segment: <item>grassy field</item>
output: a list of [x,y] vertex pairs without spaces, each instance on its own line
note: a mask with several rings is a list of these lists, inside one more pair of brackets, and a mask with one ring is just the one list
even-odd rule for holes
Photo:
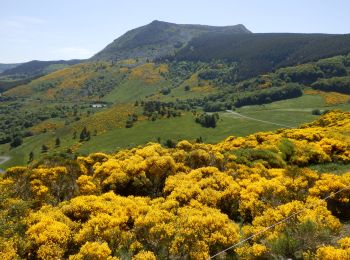
[[108,102],[119,103],[129,102],[142,99],[147,96],[159,91],[168,84],[164,81],[159,84],[153,85],[147,85],[140,80],[136,79],[133,80],[129,80],[123,83],[116,88],[104,97],[103,100]]
[[[202,136],[203,142],[212,143],[218,142],[230,136],[243,136],[262,131],[272,131],[282,127],[271,123],[276,123],[296,127],[301,124],[315,120],[317,116],[311,114],[311,111],[316,108],[323,110],[328,109],[340,109],[346,111],[350,111],[350,104],[347,103],[335,106],[326,106],[322,97],[315,95],[305,95],[299,98],[275,102],[260,106],[253,106],[243,107],[234,111],[241,114],[255,119],[267,121],[269,122],[261,122],[245,118],[241,118],[226,112],[219,113],[220,119],[215,129],[211,128],[205,128],[194,122],[194,116],[189,112],[180,117],[168,119],[161,119],[154,121],[142,121],[138,122],[131,128],[115,128],[92,137],[90,141],[81,144],[76,140],[72,140],[72,131],[66,128],[62,128],[55,133],[50,132],[30,137],[24,139],[24,144],[17,148],[9,150],[9,145],[0,145],[0,155],[7,155],[13,158],[0,167],[5,168],[15,165],[21,165],[27,162],[29,153],[33,151],[36,159],[41,156],[41,148],[43,144],[48,145],[51,153],[64,151],[73,146],[74,150],[82,154],[87,154],[93,152],[111,152],[123,148],[131,147],[144,144],[148,142],[156,142],[160,137],[161,143],[170,138],[176,141],[185,139],[192,140]],[[61,146],[57,148],[54,147],[54,142],[57,135],[61,140]]]
[[[131,147],[152,141],[155,142],[159,137],[162,142],[168,139],[172,139],[176,141],[185,139],[194,140],[199,137],[202,137],[203,141],[209,143],[213,143],[218,142],[232,135],[237,136],[245,136],[256,132],[277,130],[282,127],[270,123],[240,118],[226,112],[220,112],[220,119],[216,128],[205,128],[194,122],[194,116],[190,113],[186,113],[183,117],[168,119],[163,119],[155,121],[146,121],[137,123],[130,129],[116,129],[105,133],[94,138],[80,147],[79,152],[87,154],[94,151],[111,152],[120,148]],[[311,114],[312,109],[324,106],[320,97],[307,95],[299,98],[290,100],[275,102],[268,105],[244,107],[235,111],[239,113],[256,119],[289,125],[293,127],[297,127],[301,124],[315,120],[317,116]],[[300,109],[300,104],[306,103],[310,106],[305,109]]]
[[8,167],[19,165],[25,165],[29,158],[29,153],[32,152],[34,153],[34,159],[37,159],[43,156],[42,152],[42,145],[45,145],[49,147],[49,154],[64,152],[69,148],[73,146],[77,141],[72,139],[71,135],[62,136],[60,137],[61,143],[60,147],[55,147],[55,140],[58,134],[51,132],[46,133],[25,138],[23,144],[17,148],[11,149],[8,144],[0,146],[0,155],[6,155],[11,157],[11,159],[5,163],[0,166],[0,168],[6,169]]
[[217,127],[215,129],[211,128],[205,128],[194,122],[194,117],[190,112],[181,117],[169,119],[162,119],[154,121],[147,121],[139,122],[129,129],[124,128],[120,129],[116,129],[95,137],[91,140],[80,147],[79,151],[86,154],[95,151],[111,152],[119,148],[130,147],[152,141],[154,142],[159,138],[163,141],[170,139],[176,141],[185,139],[194,140],[199,137],[202,137],[203,141],[210,143],[218,142],[231,135],[245,135],[253,133],[258,129],[262,131],[272,130],[276,129],[276,127],[257,122],[229,117],[224,116],[223,113]]

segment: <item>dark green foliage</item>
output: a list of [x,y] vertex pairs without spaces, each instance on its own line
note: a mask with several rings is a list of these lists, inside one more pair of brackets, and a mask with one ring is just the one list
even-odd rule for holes
[[219,119],[219,115],[217,113],[211,114],[204,113],[196,117],[195,122],[200,124],[201,126],[209,128],[209,127],[214,128],[216,127],[218,119]]
[[312,111],[312,115],[320,115],[323,113],[319,110],[321,109],[313,109]]
[[70,60],[66,61],[62,60],[56,61],[44,61],[32,60],[34,61],[27,62],[15,67],[11,69],[9,69],[0,74],[1,75],[11,76],[15,75],[25,77],[41,76],[46,74],[46,72],[52,72],[52,70],[46,71],[50,66],[53,67],[53,65],[60,65],[67,66],[77,64],[82,62],[82,60]]
[[279,148],[282,153],[282,158],[287,162],[289,162],[293,155],[294,155],[295,151],[294,144],[288,139],[282,139],[279,145]]
[[203,143],[203,139],[200,135],[200,137],[196,138],[196,143]]
[[107,94],[111,91],[123,81],[125,76],[124,74],[113,73],[114,71],[107,70],[105,66],[101,65],[96,68],[96,69],[98,73],[94,77],[90,78],[84,82],[84,84],[81,89],[79,94],[80,96],[97,97],[101,98]]
[[311,252],[315,252],[317,248],[321,244],[328,244],[331,242],[331,238],[329,230],[327,228],[319,230],[314,222],[310,221],[308,221],[295,225],[289,225],[289,227],[271,243],[271,247],[273,252],[277,259],[302,259],[302,253],[307,251]]
[[223,70],[214,69],[210,69],[199,73],[198,76],[202,79],[207,80],[211,80],[221,77],[223,72],[221,71]]
[[59,137],[58,136],[55,140],[55,146],[58,147],[60,146],[61,142]]
[[344,57],[343,62],[345,66],[350,67],[350,52],[348,55]]
[[323,91],[331,91],[338,92],[346,94],[350,94],[350,76],[345,76],[347,77],[337,77],[326,79],[321,79],[311,85],[313,87],[312,88]]
[[164,143],[164,146],[170,148],[175,148],[176,147],[176,143],[172,140],[171,139],[167,139]]
[[11,147],[14,148],[19,146],[23,143],[23,139],[19,136],[16,136],[16,138],[15,136],[10,144]]
[[201,71],[198,75],[200,79],[205,80],[209,80],[217,84],[214,85],[230,84],[233,84],[237,82],[237,74],[239,67],[237,62],[228,62],[224,60],[213,60],[208,64],[208,68],[201,70]]
[[31,163],[34,159],[34,153],[32,150],[29,154],[28,164],[29,163]]
[[345,65],[345,57],[341,56],[337,56],[337,57],[330,58],[321,60],[316,63],[317,66],[322,70],[326,78],[332,77],[343,76],[347,75],[347,73],[346,66],[350,66],[349,65]]
[[14,68],[22,64],[20,63],[8,64],[0,63],[0,73],[2,73],[7,70]]
[[84,127],[81,132],[80,135],[80,142],[87,141],[89,141],[91,136],[90,137],[90,132],[88,131],[86,127]]
[[180,61],[175,61],[171,62],[167,61],[169,69],[169,74],[168,78],[171,80],[173,85],[175,86],[179,86],[183,81],[187,79],[194,73],[200,69],[205,65],[198,62]]
[[[32,61],[20,64],[17,65],[0,73],[0,93],[15,87],[22,85],[27,84],[37,78],[68,66],[80,63],[83,61],[81,60],[72,60],[66,61],[62,60],[58,61],[37,61]],[[38,86],[38,89],[46,89],[54,87],[54,85],[47,84],[45,85]]]
[[138,117],[137,114],[133,113],[135,114],[132,114],[129,118],[130,120],[134,122],[138,121]]
[[14,99],[17,101],[6,103],[0,103],[0,144],[9,143],[13,138],[13,136],[18,136],[25,137],[32,136],[33,133],[27,129],[53,117],[59,119],[64,119],[67,125],[75,120],[74,115],[74,110],[78,114],[86,110],[89,106],[89,104],[85,104],[80,106],[74,105],[54,105],[48,104],[37,106],[28,105],[20,99]]
[[49,149],[49,147],[45,145],[42,145],[41,153],[42,152],[43,153],[47,153]]
[[345,63],[345,56],[338,56],[330,58],[320,60],[315,63],[311,63],[280,69],[277,71],[278,77],[287,82],[289,81],[298,83],[303,84],[310,84],[322,78],[327,78],[343,76],[347,76],[347,71]]
[[[214,94],[209,95],[200,100],[191,100],[195,105],[202,107],[205,112],[211,112],[222,111],[246,105],[259,105],[269,103],[280,100],[298,97],[302,95],[302,88],[309,85],[313,82],[328,82],[328,80],[333,82],[337,78],[333,77],[326,79],[324,78],[338,73],[342,73],[342,67],[346,67],[348,56],[338,56],[321,60],[317,62],[299,65],[294,67],[289,67],[277,70],[275,73],[266,74],[242,81],[233,85],[228,85],[223,78],[220,78],[221,73],[217,74],[213,72],[221,67],[224,70],[229,70],[234,71],[234,64],[216,61],[212,61],[207,66],[210,69],[203,69],[205,66],[201,64],[201,71],[199,74],[209,80],[220,84],[220,89]],[[214,75],[220,77],[214,79]],[[348,77],[342,77],[343,80]]]
[[283,87],[267,89],[262,91],[259,91],[251,93],[241,96],[235,100],[234,105],[235,107],[239,107],[249,105],[257,105],[269,103],[275,101],[287,99],[294,98],[298,97],[302,95],[302,91],[300,86],[295,84],[289,84]]
[[173,58],[177,60],[198,61],[211,61],[217,59],[223,59],[238,62],[237,79],[245,79],[263,73],[269,72],[280,67],[289,66],[316,60],[337,55],[346,54],[350,52],[350,35],[335,35],[313,34],[240,34],[236,35],[224,33],[210,33],[195,38],[185,47],[180,50]]
[[0,93],[4,92],[12,88],[14,88],[18,86],[26,84],[39,77],[37,77],[37,76],[35,77],[31,77],[23,79],[7,78],[9,79],[4,78],[0,78]]
[[236,162],[239,163],[248,165],[248,166],[253,164],[257,162],[265,165],[265,167],[272,168],[283,168],[285,167],[285,163],[279,154],[276,153],[272,151],[264,149],[255,149],[247,148],[245,149],[240,149],[236,151],[234,151],[234,153],[237,157]]
[[134,122],[137,122],[138,118],[138,116],[134,113],[135,114],[130,115],[126,123],[126,128],[131,128],[133,126]]
[[51,81],[45,81],[37,84],[33,87],[35,91],[41,92],[44,91],[51,89],[53,89],[57,87],[57,85],[61,82],[58,80],[53,80]]
[[126,128],[131,128],[133,126],[133,122],[131,121],[127,121],[125,125]]
[[218,102],[207,101],[203,106],[203,110],[206,112],[214,112],[223,111],[229,108],[225,102],[221,102],[217,101]]
[[171,93],[171,89],[169,88],[165,88],[161,90],[161,92],[163,95],[167,95]]
[[154,121],[159,117],[168,117],[166,118],[181,116],[181,110],[185,110],[189,108],[187,102],[168,102],[152,101],[142,102],[143,110],[143,115],[147,116],[150,120]]
[[290,234],[289,230],[287,230],[274,241],[272,243],[271,247],[273,251],[276,255],[279,255],[288,258],[294,258],[296,253],[299,246],[300,241],[299,241]]
[[278,72],[279,77],[283,80],[287,82],[289,81],[294,82],[296,82],[302,84],[310,84],[314,82],[319,78],[322,78],[324,75],[322,71],[316,66],[312,64],[305,64],[303,65],[302,65],[280,69]]

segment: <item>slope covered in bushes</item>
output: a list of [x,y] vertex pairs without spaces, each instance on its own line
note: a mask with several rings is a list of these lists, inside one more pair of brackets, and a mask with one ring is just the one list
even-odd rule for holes
[[[329,163],[346,164],[350,162],[350,113],[340,112],[329,112],[318,120],[300,128],[255,134],[245,137],[230,137],[215,145],[182,141],[173,148],[165,148],[155,143],[110,154],[96,153],[75,159],[47,158],[25,167],[9,168],[0,181],[0,256],[48,259],[56,258],[83,259],[132,259],[180,258],[205,259],[223,249],[301,210],[287,222],[260,234],[248,242],[226,252],[224,256],[235,256],[243,258],[268,257],[320,257],[324,259],[332,259],[323,256],[338,254],[350,257],[349,238],[342,238],[337,246],[336,241],[344,236],[343,221],[350,220],[350,190],[345,188],[350,185],[350,173],[338,175],[313,171],[308,166]],[[344,190],[326,201],[322,198],[344,189]]]
[[173,58],[177,60],[198,61],[210,61],[220,59],[238,62],[239,66],[237,74],[239,79],[246,79],[263,73],[270,72],[280,67],[291,66],[337,55],[347,54],[350,50],[350,35],[300,34],[267,33],[261,34],[244,34],[232,35],[224,33],[210,33],[200,36],[190,41],[186,47],[180,50]]

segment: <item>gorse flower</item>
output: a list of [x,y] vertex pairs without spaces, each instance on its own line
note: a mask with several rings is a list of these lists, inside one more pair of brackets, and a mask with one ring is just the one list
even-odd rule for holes
[[[342,233],[342,221],[349,218],[350,173],[339,175],[328,173],[319,173],[307,167],[311,164],[346,163],[350,162],[350,113],[330,112],[313,123],[305,125],[300,129],[288,129],[275,132],[259,133],[245,137],[231,137],[218,144],[193,143],[181,140],[174,148],[166,148],[157,143],[150,143],[144,146],[116,152],[112,154],[96,153],[60,162],[48,161],[29,167],[11,167],[0,180],[0,256],[48,259],[58,258],[77,259],[204,259],[254,234],[259,233],[246,243],[224,253],[223,257],[239,257],[243,259],[266,258],[297,258],[304,257],[324,259],[349,259],[350,239],[346,237],[338,241],[338,247],[331,242]],[[269,228],[287,218],[289,220]]]

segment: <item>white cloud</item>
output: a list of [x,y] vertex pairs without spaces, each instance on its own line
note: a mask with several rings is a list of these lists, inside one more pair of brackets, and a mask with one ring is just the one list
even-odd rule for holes
[[61,54],[66,57],[75,58],[80,58],[78,59],[85,58],[89,58],[95,53],[89,49],[85,48],[73,47],[65,47],[58,50],[58,53]]

